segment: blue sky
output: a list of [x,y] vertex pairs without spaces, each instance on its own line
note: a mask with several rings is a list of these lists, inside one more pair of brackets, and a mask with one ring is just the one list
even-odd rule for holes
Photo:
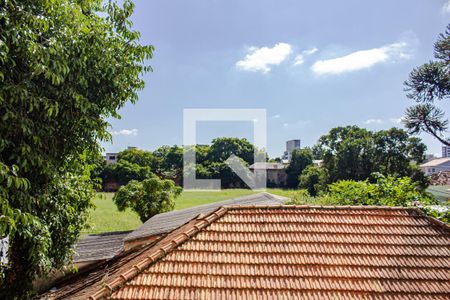
[[[432,59],[433,45],[439,33],[444,31],[450,19],[450,0],[310,1],[236,1],[232,0],[176,1],[157,1],[139,0],[133,18],[135,28],[142,33],[141,42],[156,46],[156,50],[150,64],[154,71],[145,75],[146,87],[141,91],[137,105],[128,104],[121,110],[122,120],[110,120],[113,143],[103,144],[107,152],[119,151],[130,145],[152,150],[162,145],[182,144],[183,108],[263,108],[267,110],[267,138],[268,150],[271,157],[281,156],[287,139],[302,139],[302,146],[310,146],[333,127],[353,124],[373,130],[402,126],[399,122],[406,107],[412,104],[403,91],[403,83],[412,68]],[[221,122],[200,124],[197,132],[199,143],[209,143],[212,138],[220,136],[252,137],[252,126],[250,122],[233,123]],[[439,154],[441,144],[425,134],[423,138],[431,153]],[[443,109],[450,112],[448,104]]]

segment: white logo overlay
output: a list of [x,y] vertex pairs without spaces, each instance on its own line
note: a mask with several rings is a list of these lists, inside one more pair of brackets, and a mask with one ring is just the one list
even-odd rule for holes
[[266,109],[184,109],[183,114],[183,143],[184,147],[183,160],[183,188],[186,190],[221,190],[221,183],[220,179],[196,179],[196,152],[193,147],[197,144],[196,138],[197,126],[197,122],[202,121],[216,122],[219,121],[234,121],[236,122],[249,121],[253,122],[254,164],[259,163],[262,167],[255,168],[253,172],[246,166],[242,162],[237,156],[231,155],[225,162],[232,170],[247,186],[253,190],[266,190],[266,168],[265,170],[266,155],[260,155],[262,151],[266,151]]

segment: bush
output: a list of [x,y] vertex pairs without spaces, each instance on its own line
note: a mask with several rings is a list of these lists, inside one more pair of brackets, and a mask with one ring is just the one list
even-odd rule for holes
[[141,181],[131,180],[126,186],[122,186],[114,196],[113,200],[120,211],[124,211],[126,208],[130,208],[135,211],[139,215],[142,222],[144,222],[156,214],[173,210],[175,206],[175,198],[181,194],[182,188],[176,186],[172,180],[162,180],[156,176]]
[[333,198],[341,205],[374,205],[401,206],[405,207],[422,205],[423,206],[436,203],[434,198],[429,194],[418,189],[416,183],[414,183],[410,177],[403,177],[399,178],[388,176],[386,177],[378,173],[373,173],[374,183],[367,182],[369,180],[361,181],[343,180],[329,185],[329,189],[328,196]]
[[325,179],[326,181],[326,170],[320,167],[312,165],[308,165],[299,177],[299,188],[307,190],[311,196],[316,196],[320,191],[324,191],[326,188]]

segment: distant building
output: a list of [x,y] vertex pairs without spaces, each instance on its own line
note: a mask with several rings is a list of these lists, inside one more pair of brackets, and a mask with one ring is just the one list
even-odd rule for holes
[[316,167],[321,167],[323,164],[323,160],[313,160],[313,165],[318,166]]
[[[119,153],[106,153],[106,156],[105,154],[104,158],[107,164],[116,164],[118,160],[118,157]],[[129,146],[128,145],[127,150],[131,150],[138,149],[138,148],[133,146]]]
[[432,160],[436,159],[437,157],[434,156],[434,154],[425,154],[425,158],[424,163],[425,163]]
[[266,178],[268,187],[283,187],[286,185],[287,177],[284,164],[275,162],[276,163],[266,162],[256,162],[248,168],[252,171],[254,171],[256,176],[261,172],[266,172]]
[[427,175],[431,175],[443,171],[450,171],[450,157],[446,157],[448,158],[441,158],[435,159],[420,165],[420,169]]
[[113,164],[117,163],[118,159],[118,153],[106,153],[105,158],[106,163],[109,164]]
[[442,156],[443,158],[447,158],[450,157],[450,147],[445,145],[443,145],[442,148]]
[[292,152],[296,149],[300,149],[301,145],[301,141],[298,139],[293,139],[295,140],[290,140],[286,142],[286,150],[283,155],[282,158],[282,159],[286,161],[290,161],[292,156]]

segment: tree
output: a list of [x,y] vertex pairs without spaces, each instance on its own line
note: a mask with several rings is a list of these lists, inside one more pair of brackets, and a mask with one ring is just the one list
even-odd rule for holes
[[424,160],[424,155],[427,147],[416,137],[411,137],[408,133],[401,129],[393,128],[376,132],[373,132],[354,126],[332,128],[329,134],[320,137],[318,145],[322,148],[323,156],[323,166],[327,171],[327,183],[332,183],[341,180],[355,180],[359,181],[369,179],[372,173],[376,172],[397,177],[407,176],[419,180],[422,188],[425,188],[428,184],[420,175],[421,171],[417,169],[416,165]]
[[152,170],[149,166],[141,166],[135,163],[133,163],[123,159],[121,159],[115,164],[108,164],[105,168],[102,174],[102,178],[105,180],[111,178],[118,182],[120,185],[124,185],[128,183],[128,182],[132,180],[136,180],[141,181],[150,177],[153,175]]
[[176,145],[172,146],[163,146],[154,151],[153,153],[157,160],[157,169],[156,173],[160,176],[164,178],[168,178],[176,180],[182,178],[183,166],[183,148]]
[[224,162],[233,154],[238,157],[242,159],[250,165],[254,163],[255,148],[247,139],[243,138],[229,138],[223,137],[214,139],[208,153],[208,160],[211,162]]
[[130,208],[140,215],[140,219],[143,223],[156,214],[173,210],[175,206],[175,198],[181,194],[182,188],[175,186],[174,182],[168,179],[162,180],[155,176],[142,181],[132,180],[126,185],[119,188],[118,192],[114,196],[113,200],[120,211]]
[[407,97],[413,100],[420,104],[409,107],[406,112],[404,123],[409,132],[413,134],[417,134],[421,132],[425,132],[433,136],[445,145],[450,146],[450,140],[443,135],[448,128],[448,119],[445,119],[445,115],[443,110],[434,104],[434,101],[448,99],[450,96],[450,23],[444,33],[439,35],[438,41],[434,44],[434,56],[437,61],[431,61],[416,68],[410,73],[409,78],[404,84]]
[[142,167],[148,167],[152,170],[156,170],[157,166],[157,160],[153,153],[151,151],[147,151],[139,149],[127,149],[123,151],[121,151],[118,155],[118,162],[123,161],[127,161]]
[[372,137],[370,132],[356,126],[348,126],[344,127],[339,127],[331,129],[329,133],[320,138],[318,144],[322,150],[323,165],[328,173],[328,183],[346,179],[363,180],[367,178],[374,169],[371,159],[372,155],[373,143]]
[[118,160],[116,164],[103,164],[103,168],[100,173],[100,179],[101,177],[104,189],[107,183],[111,181],[118,183],[120,185],[126,185],[129,181],[134,180],[142,181],[143,180],[151,177],[157,168],[158,161],[151,152],[138,149],[127,149],[118,153]]
[[326,170],[321,167],[313,165],[308,165],[304,170],[299,177],[299,189],[306,189],[311,196],[316,196],[320,191],[324,191],[326,188]]
[[93,191],[90,175],[91,167],[87,162],[100,151],[99,140],[110,140],[107,118],[118,117],[117,109],[125,105],[127,101],[135,102],[138,96],[137,91],[145,86],[140,74],[151,69],[144,62],[152,56],[153,46],[139,46],[139,33],[131,29],[130,17],[133,10],[133,3],[125,0],[122,8],[110,1],[103,6],[101,1],[92,0],[80,1],[19,1],[11,0],[0,3],[0,193],[0,237],[9,237],[8,263],[0,266],[0,299],[30,298],[33,279],[46,274],[52,269],[66,265],[72,258],[72,245],[76,242],[85,223]]
[[291,188],[297,188],[298,184],[299,176],[307,166],[311,165],[313,160],[313,155],[311,149],[307,148],[303,149],[296,149],[292,152],[291,161],[286,169],[287,177],[287,186]]

